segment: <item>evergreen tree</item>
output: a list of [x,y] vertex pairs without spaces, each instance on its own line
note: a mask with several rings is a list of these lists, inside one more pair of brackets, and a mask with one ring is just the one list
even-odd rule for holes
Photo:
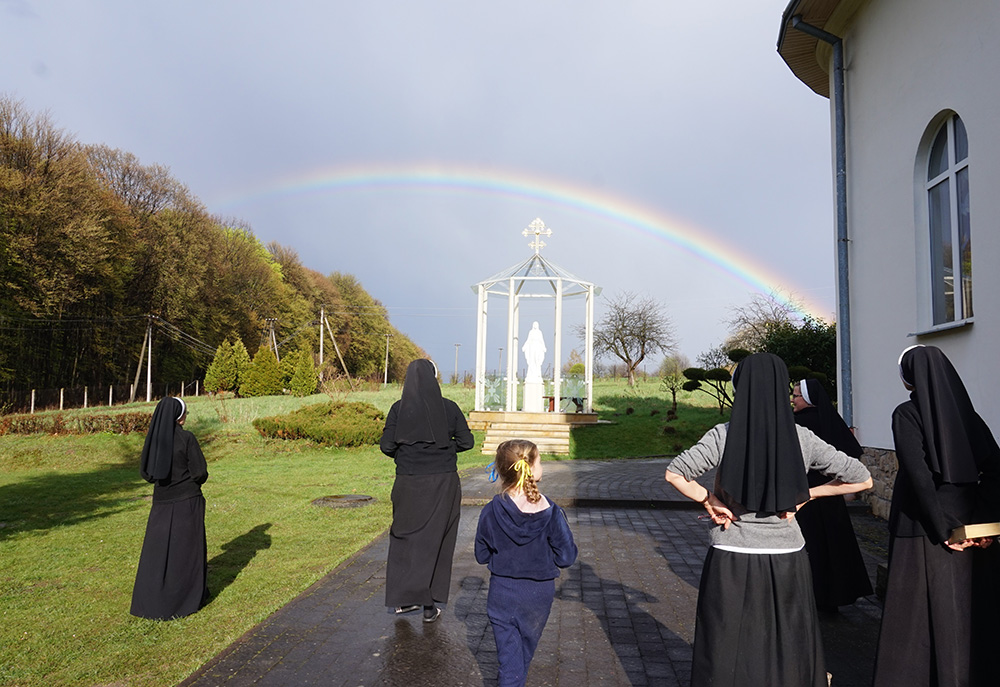
[[252,365],[249,354],[241,339],[237,338],[233,346],[233,357],[236,375],[233,390],[238,392],[243,395],[242,387],[247,379]]
[[299,363],[300,355],[300,351],[291,351],[284,355],[280,362],[280,366],[283,388],[289,389]]
[[237,370],[233,346],[226,339],[217,349],[212,362],[206,371],[204,382],[205,390],[213,393],[221,391],[231,391],[237,389]]
[[289,386],[291,393],[296,396],[305,396],[313,394],[316,391],[318,380],[314,365],[312,353],[308,350],[302,350],[299,355],[299,359]]
[[283,390],[280,367],[278,362],[270,348],[264,347],[258,350],[254,357],[246,377],[246,381],[240,385],[240,395],[245,396],[259,396],[280,395]]

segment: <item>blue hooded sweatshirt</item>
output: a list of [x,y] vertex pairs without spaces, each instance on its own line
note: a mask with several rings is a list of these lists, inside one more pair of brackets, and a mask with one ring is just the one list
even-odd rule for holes
[[506,494],[499,494],[483,508],[480,515],[475,542],[475,554],[477,562],[487,565],[493,575],[542,581],[559,577],[559,569],[573,565],[578,552],[563,509],[553,502],[548,509],[533,513],[523,513]]

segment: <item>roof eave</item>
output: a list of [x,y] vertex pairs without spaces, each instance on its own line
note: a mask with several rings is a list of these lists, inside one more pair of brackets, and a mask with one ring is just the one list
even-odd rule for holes
[[830,98],[829,76],[825,60],[821,61],[820,56],[821,52],[818,39],[792,27],[792,17],[799,16],[807,23],[825,30],[828,21],[842,0],[790,0],[783,13],[777,44],[777,51],[794,75],[816,93],[826,98]]

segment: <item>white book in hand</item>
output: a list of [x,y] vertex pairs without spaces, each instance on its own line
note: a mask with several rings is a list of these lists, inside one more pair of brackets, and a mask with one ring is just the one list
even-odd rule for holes
[[962,526],[953,530],[948,542],[951,543],[957,543],[969,539],[1000,536],[1000,522],[972,524]]

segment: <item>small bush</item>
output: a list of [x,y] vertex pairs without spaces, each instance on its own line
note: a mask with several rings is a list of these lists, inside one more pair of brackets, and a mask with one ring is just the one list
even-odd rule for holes
[[322,445],[344,447],[378,444],[386,418],[381,411],[368,403],[331,401],[306,406],[285,415],[260,418],[253,421],[254,427],[265,437],[284,439],[307,439]]

